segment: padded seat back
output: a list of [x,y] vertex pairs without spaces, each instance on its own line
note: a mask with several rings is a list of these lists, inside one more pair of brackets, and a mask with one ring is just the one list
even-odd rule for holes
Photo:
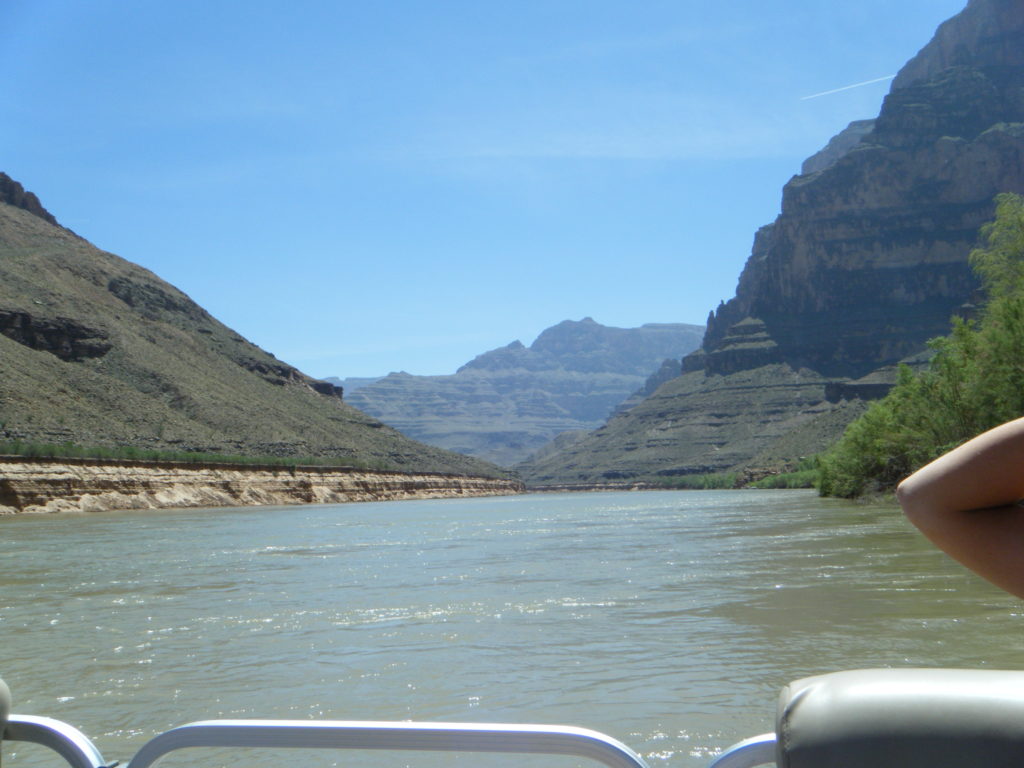
[[2,739],[10,711],[11,701],[9,688],[0,678],[0,739]]
[[847,671],[806,678],[792,683],[782,691],[777,712],[777,764],[779,768],[936,768],[974,766],[1017,768],[1024,765],[1024,671],[934,669],[881,669]]

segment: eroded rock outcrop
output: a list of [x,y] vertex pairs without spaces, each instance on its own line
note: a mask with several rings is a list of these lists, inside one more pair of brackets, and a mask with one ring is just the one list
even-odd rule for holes
[[0,173],[0,202],[22,209],[54,226],[59,226],[57,221],[42,205],[39,199],[35,194],[24,189],[22,185],[4,173]]
[[227,465],[152,464],[62,460],[46,461],[0,458],[0,514],[104,511],[111,510],[328,503],[514,494],[522,491],[520,483],[511,480],[424,473],[385,472],[308,467],[293,469],[269,467],[249,468]]
[[0,334],[32,349],[49,352],[62,360],[76,362],[91,358],[101,357],[109,351],[112,345],[106,332],[67,318],[41,318],[25,312],[0,310]]
[[864,137],[872,131],[875,124],[875,119],[853,121],[845,129],[830,140],[825,148],[803,162],[801,169],[801,174],[806,175],[819,172],[828,168],[858,145]]
[[1024,192],[1024,6],[1013,0],[973,0],[959,16],[943,24],[935,38],[899,74],[872,129],[825,168],[795,177],[784,188],[781,216],[758,233],[734,297],[713,313],[703,345],[709,363],[714,353],[729,346],[740,324],[757,319],[778,347],[779,358],[833,376],[860,376],[918,351],[927,339],[947,332],[950,316],[969,299],[977,284],[966,261],[981,225],[993,215],[993,199],[998,192]]
[[826,170],[794,178],[784,189],[782,216],[759,232],[734,297],[714,312],[703,346],[708,362],[733,342],[741,324],[760,320],[782,359],[834,376],[858,376],[917,352],[927,339],[947,332],[950,318],[978,286],[966,260],[982,224],[993,216],[993,197],[1002,191],[1024,192],[1024,69],[995,71],[959,66],[890,94],[873,131]]
[[901,69],[893,83],[893,90],[901,89],[915,83],[935,76],[952,67],[963,65],[979,67],[1024,67],[1024,49],[1019,38],[1024,10],[1018,0],[971,0],[961,13],[940,25],[931,41]]

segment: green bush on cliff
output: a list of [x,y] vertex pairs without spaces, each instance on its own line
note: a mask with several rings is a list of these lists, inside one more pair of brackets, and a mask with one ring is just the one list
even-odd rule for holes
[[981,234],[986,246],[973,251],[969,259],[987,294],[987,301],[974,322],[954,319],[951,334],[929,343],[936,352],[927,371],[915,376],[906,366],[901,368],[896,385],[885,398],[874,403],[863,416],[851,424],[837,444],[822,457],[818,491],[823,495],[854,497],[870,490],[890,490],[905,476],[973,435],[1024,414],[1024,196],[1005,194],[997,197],[996,220],[982,227]]

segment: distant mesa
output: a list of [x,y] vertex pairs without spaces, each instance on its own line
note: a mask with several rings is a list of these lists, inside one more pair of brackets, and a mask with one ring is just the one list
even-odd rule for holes
[[649,376],[661,368],[667,357],[678,375],[681,357],[697,348],[704,330],[701,326],[682,324],[650,324],[630,329],[607,327],[588,317],[578,321],[567,320],[543,331],[528,348],[519,340],[481,354],[448,376],[413,376],[406,373],[394,374],[355,389],[347,388],[347,401],[415,439],[508,466],[524,459],[563,432],[595,429],[627,398],[645,385]]

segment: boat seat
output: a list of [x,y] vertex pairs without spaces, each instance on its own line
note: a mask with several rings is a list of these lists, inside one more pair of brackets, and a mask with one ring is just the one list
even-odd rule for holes
[[781,691],[776,720],[776,759],[778,768],[960,768],[967,766],[994,768],[1024,765],[1024,671],[941,669],[870,669],[838,672],[796,680]]
[[11,701],[10,692],[8,687],[1,677],[0,679],[0,738],[2,738],[3,732],[7,722],[10,711]]

